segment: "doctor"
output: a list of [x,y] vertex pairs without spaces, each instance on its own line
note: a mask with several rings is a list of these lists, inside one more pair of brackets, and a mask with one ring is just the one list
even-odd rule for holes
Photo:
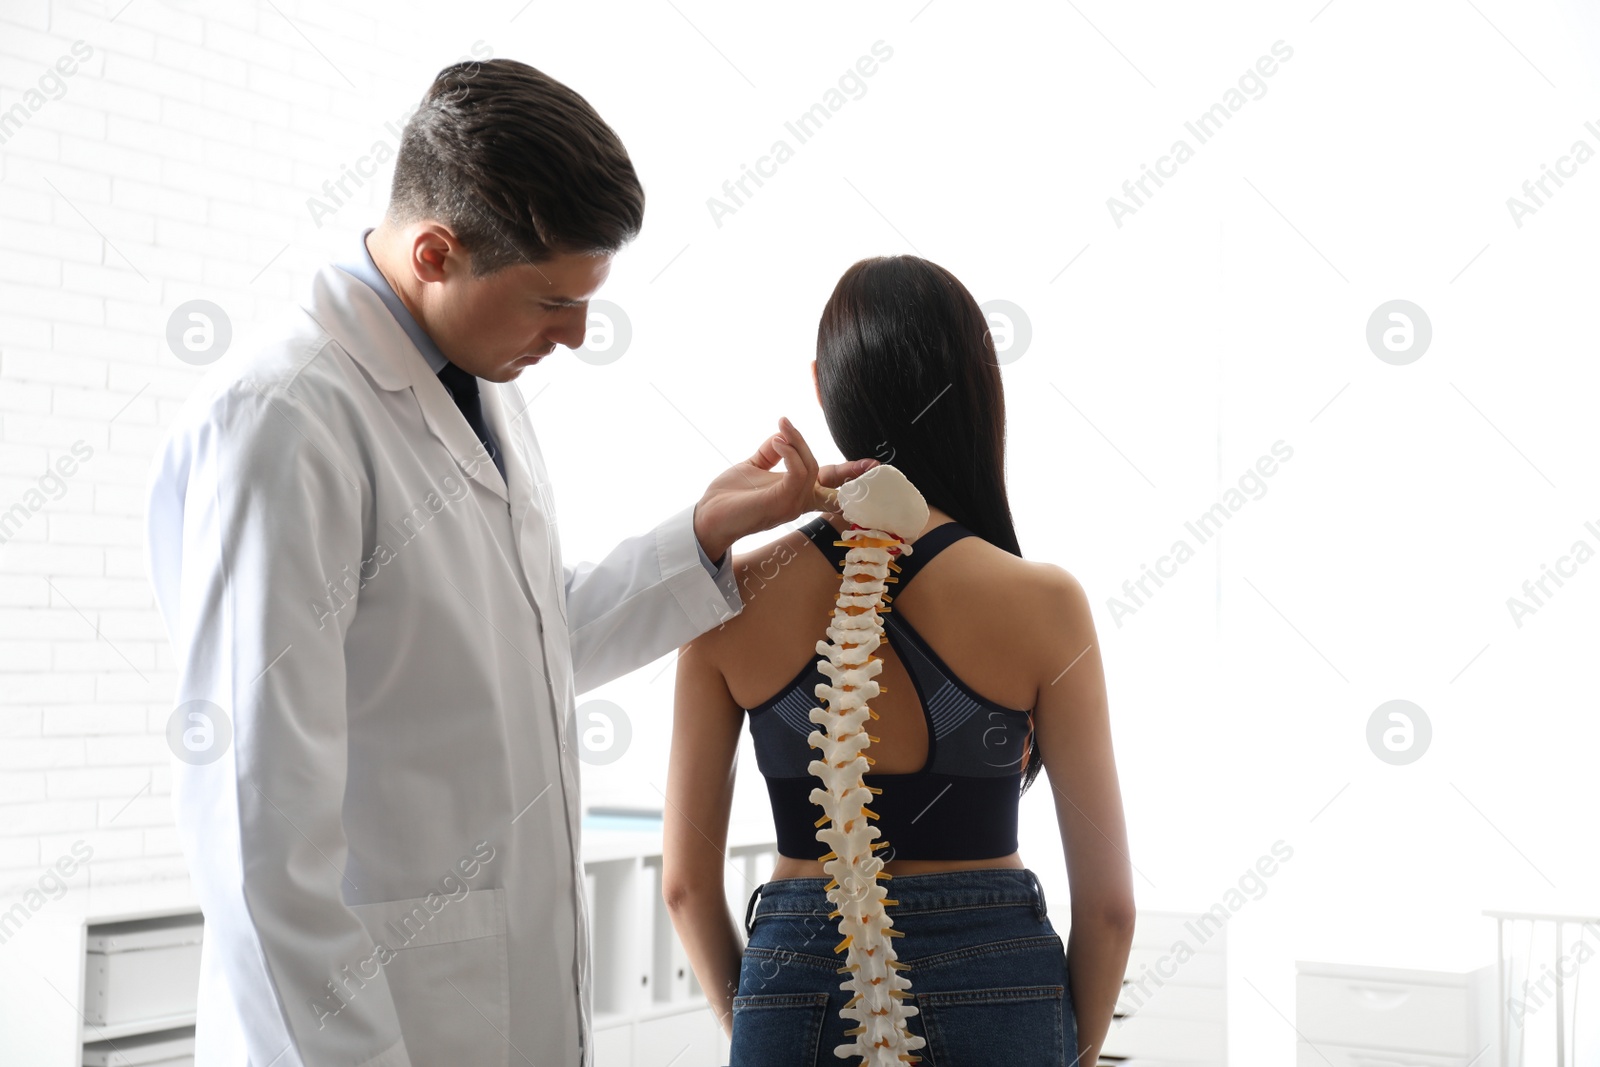
[[[594,563],[564,564],[541,446],[513,380],[556,348],[584,343],[588,301],[642,221],[643,192],[620,140],[577,93],[526,65],[502,59],[444,69],[403,132],[388,213],[343,263],[318,270],[303,303],[271,338],[220,363],[172,428],[153,471],[148,526],[152,578],[180,669],[178,717],[202,743],[174,764],[176,821],[206,920],[196,1062],[204,1067],[543,1067],[591,1062],[589,942],[579,845],[580,794],[575,695],[645,665],[742,609],[729,556],[733,541],[816,509],[819,493],[861,473],[872,460],[821,468],[788,420],[751,458],[717,477],[699,500]],[[638,468],[589,472],[587,491],[621,492],[664,474],[670,457],[638,426]],[[590,396],[596,424],[608,421],[603,393]]]

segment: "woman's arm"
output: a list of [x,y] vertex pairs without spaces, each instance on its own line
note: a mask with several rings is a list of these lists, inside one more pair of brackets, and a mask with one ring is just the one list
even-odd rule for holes
[[664,822],[663,893],[675,928],[684,946],[699,983],[725,1032],[731,1035],[732,1001],[738,986],[742,944],[725,896],[724,868],[727,831],[743,711],[729,694],[721,673],[706,651],[713,638],[709,633],[682,647],[677,662],[675,704]]
[[1097,1064],[1121,988],[1132,939],[1135,908],[1124,818],[1113,754],[1103,668],[1088,599],[1078,582],[1066,571],[1057,571],[1057,580],[1048,583],[1039,632],[1048,636],[1035,716],[1037,742],[1056,807],[1070,883],[1071,925],[1067,954],[1073,1004],[1078,1025],[1079,1063]]

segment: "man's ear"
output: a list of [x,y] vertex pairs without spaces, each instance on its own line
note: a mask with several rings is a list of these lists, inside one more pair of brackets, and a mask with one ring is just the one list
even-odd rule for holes
[[444,224],[430,220],[415,229],[409,236],[410,244],[411,267],[418,279],[425,282],[443,282],[447,272],[446,261],[453,259],[462,266],[470,268],[469,255],[455,234]]

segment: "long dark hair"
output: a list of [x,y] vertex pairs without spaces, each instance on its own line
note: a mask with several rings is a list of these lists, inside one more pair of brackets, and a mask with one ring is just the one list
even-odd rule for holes
[[[826,422],[843,459],[875,458],[899,468],[930,504],[990,543],[1021,557],[1005,484],[1005,409],[1000,370],[986,319],[969,291],[948,270],[917,256],[900,255],[859,260],[844,272],[823,310],[817,334],[817,380]],[[1022,788],[1031,784],[1042,765],[1030,730]]]

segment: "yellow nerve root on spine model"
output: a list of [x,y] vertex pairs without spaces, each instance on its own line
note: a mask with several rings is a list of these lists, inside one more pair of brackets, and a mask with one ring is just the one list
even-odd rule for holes
[[816,837],[833,850],[821,857],[831,879],[826,890],[842,939],[834,951],[846,953],[842,989],[852,994],[840,1014],[857,1025],[846,1031],[853,1041],[835,1048],[838,1057],[859,1056],[862,1067],[893,1067],[921,1061],[914,1053],[925,1040],[908,1032],[905,1021],[919,1011],[904,1001],[911,983],[897,959],[892,939],[899,936],[885,907],[895,905],[882,881],[890,879],[877,852],[888,845],[872,822],[877,816],[870,806],[875,789],[864,784],[863,776],[874,761],[865,753],[872,741],[868,723],[878,717],[867,702],[883,691],[874,679],[882,668],[882,658],[872,655],[885,635],[879,613],[892,598],[885,595],[896,555],[907,555],[930,515],[923,497],[895,467],[879,464],[839,489],[839,507],[850,526],[839,543],[848,547],[839,594],[827,630],[829,641],[818,641],[819,669],[832,683],[816,685],[815,696],[827,706],[812,708],[809,719],[822,728],[809,734],[809,743],[823,754],[807,768],[824,783],[809,798],[824,810]]

